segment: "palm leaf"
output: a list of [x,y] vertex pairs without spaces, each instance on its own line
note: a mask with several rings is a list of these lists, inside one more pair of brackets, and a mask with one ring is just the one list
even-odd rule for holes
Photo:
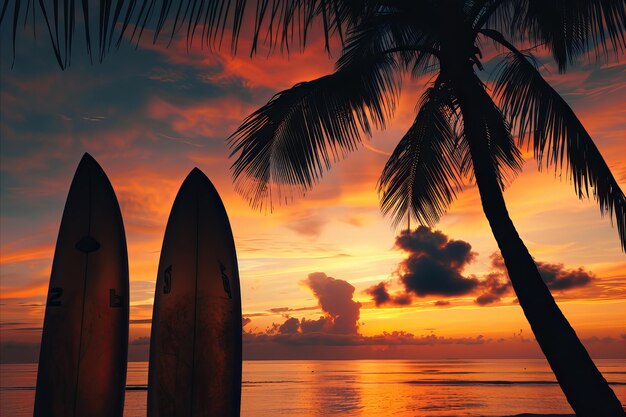
[[394,53],[406,69],[413,67],[415,77],[424,69],[424,63],[432,64],[438,52],[436,40],[441,29],[428,12],[433,13],[432,7],[428,8],[426,3],[420,5],[422,9],[420,14],[413,9],[414,4],[410,3],[399,3],[406,7],[387,7],[372,10],[368,15],[363,17],[349,32],[343,47],[342,54],[337,63],[337,70],[346,67],[353,67],[354,63],[368,56],[374,56]]
[[[499,185],[503,190],[520,173],[523,167],[523,158],[519,149],[516,145],[511,132],[511,125],[486,91],[486,87],[478,77],[474,76],[473,82],[477,84],[477,89],[482,89],[484,93],[470,98],[472,107],[480,110],[473,117],[473,122],[478,124],[482,136],[480,140],[486,141],[486,147],[494,172],[498,179]],[[464,139],[459,142],[459,151],[461,163],[461,172],[466,176],[473,177],[473,161],[470,153],[469,144],[464,128],[462,128],[461,135]]]
[[469,1],[466,1],[464,5],[466,15],[470,21],[473,28],[478,29],[482,28],[485,22],[492,18],[494,14],[501,10],[506,9],[506,7],[502,7],[502,0],[473,0]]
[[[55,32],[57,40],[59,27],[58,20],[58,10],[54,16],[54,21],[50,18],[45,8],[41,8],[42,2],[37,2],[34,0],[5,0],[0,13],[0,33],[5,33],[4,29],[6,24],[11,24],[11,45],[13,60],[15,59],[16,49],[16,44],[18,33],[18,28],[22,19],[24,22],[24,27],[26,27],[26,21],[30,18],[34,24],[38,23],[42,20],[52,41],[53,51],[58,64],[63,68],[64,64],[59,41],[55,42]],[[5,16],[12,15],[12,22],[5,23]],[[5,41],[1,40],[0,46],[4,46]],[[65,9],[68,8],[67,0],[64,4]],[[10,12],[9,5],[14,6]]]
[[457,137],[451,122],[454,115],[453,108],[450,103],[450,92],[442,83],[428,89],[423,95],[419,111],[412,126],[401,140],[386,164],[378,183],[381,209],[384,215],[390,216],[395,227],[405,218],[413,217],[423,224],[434,225],[445,212],[456,196],[455,190],[460,189],[461,182],[456,150]]
[[515,36],[518,40],[527,40],[534,44],[545,44],[551,52],[561,72],[565,71],[568,65],[573,63],[584,53],[597,59],[606,57],[610,49],[618,54],[626,48],[626,2],[619,0],[503,0],[503,8],[508,8],[510,13],[499,13],[495,28]]
[[[109,52],[112,46],[118,47],[125,38],[138,44],[145,31],[151,31],[155,43],[163,33],[171,41],[176,34],[184,31],[189,47],[195,39],[209,47],[220,47],[226,37],[233,52],[237,51],[242,28],[247,25],[253,27],[250,52],[255,53],[260,42],[268,45],[270,52],[278,48],[288,50],[295,44],[301,48],[305,47],[310,29],[319,25],[325,38],[326,49],[330,50],[330,37],[336,35],[342,38],[342,33],[370,9],[368,4],[377,2],[365,0],[124,0],[81,1],[79,9],[76,0],[4,0],[0,14],[0,24],[10,24],[13,49],[16,42],[20,21],[32,15],[34,25],[41,24],[40,19],[44,21],[59,64],[63,69],[70,65],[76,22],[81,22],[89,56],[93,53],[91,45],[94,41],[89,23],[97,25],[98,55],[100,60]],[[12,21],[4,18],[12,14]]]
[[573,183],[579,198],[588,197],[591,187],[595,199],[599,204],[601,212],[615,218],[623,250],[626,250],[626,198],[592,139],[572,110],[561,96],[545,81],[531,61],[532,57],[517,51],[508,55],[501,67],[495,90],[502,100],[503,109],[513,119],[518,130],[520,141],[532,140],[534,152],[540,166],[553,166],[561,173],[565,167],[566,173]]
[[231,167],[237,190],[246,197],[253,207],[262,207],[278,195],[272,196],[272,186],[277,188],[279,200],[292,197],[294,191],[302,193],[311,188],[330,167],[331,162],[337,161],[356,148],[361,141],[361,131],[370,134],[373,126],[383,128],[386,121],[393,113],[400,86],[397,77],[397,64],[390,55],[361,60],[355,68],[345,68],[327,76],[299,84],[274,96],[267,104],[246,118],[229,140],[233,156],[240,153]]

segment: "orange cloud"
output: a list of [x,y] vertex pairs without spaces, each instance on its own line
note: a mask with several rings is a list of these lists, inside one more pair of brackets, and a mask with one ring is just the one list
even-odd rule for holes
[[[333,71],[334,59],[319,59],[324,57],[323,37],[318,34],[309,39],[307,48],[302,52],[294,52],[288,56],[273,55],[264,59],[263,54],[257,54],[254,58],[250,58],[247,52],[240,48],[240,54],[232,55],[227,46],[221,50],[208,50],[196,45],[188,49],[185,38],[177,37],[167,49],[162,45],[154,46],[147,42],[142,42],[142,47],[156,51],[164,55],[173,64],[203,68],[210,70],[201,80],[217,84],[229,83],[234,79],[244,80],[245,85],[251,88],[266,88],[277,91],[289,88],[295,84],[304,81],[320,77]],[[230,35],[226,34],[226,40]]]
[[45,297],[48,289],[48,281],[41,281],[43,282],[30,283],[22,285],[18,288],[10,289],[3,289],[0,299],[3,300],[20,298],[22,299],[26,298]]
[[0,264],[5,265],[14,263],[25,262],[42,259],[52,259],[52,255],[54,251],[54,247],[50,245],[43,245],[29,246],[24,248],[16,249],[10,247],[14,245],[3,245],[0,249]]

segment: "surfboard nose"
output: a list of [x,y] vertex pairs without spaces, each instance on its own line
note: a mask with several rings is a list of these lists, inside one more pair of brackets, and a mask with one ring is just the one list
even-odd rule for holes
[[173,205],[177,207],[187,204],[197,204],[198,199],[202,200],[207,207],[212,207],[221,212],[226,216],[226,211],[222,200],[216,188],[207,176],[198,167],[194,167],[189,173],[183,182],[178,192]]
[[80,172],[88,172],[92,174],[96,174],[101,177],[106,175],[104,171],[97,161],[88,153],[84,153],[77,167],[76,174]]
[[98,165],[97,161],[92,157],[89,153],[85,152],[82,157],[79,163],[79,167],[85,165],[91,165],[93,164]]
[[208,180],[208,178],[198,167],[194,167],[189,173],[185,180],[186,181],[196,181],[200,180],[205,181],[203,180]]
[[[79,178],[88,188],[95,187],[102,187],[110,190],[110,192],[117,203],[117,199],[114,195],[112,185],[102,166],[97,162],[95,158],[88,153],[84,153],[79,163],[74,175],[74,179],[72,184],[76,184],[78,189]],[[72,192],[72,188],[70,188],[70,193]]]
[[191,187],[200,190],[202,190],[214,192],[215,188],[207,176],[198,168],[194,167],[189,173],[183,182],[180,188],[186,188]]

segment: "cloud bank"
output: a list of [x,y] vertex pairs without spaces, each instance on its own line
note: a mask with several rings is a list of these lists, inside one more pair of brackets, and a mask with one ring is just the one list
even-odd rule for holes
[[[285,320],[281,323],[276,323],[262,331],[249,330],[244,332],[244,344],[254,346],[249,349],[265,349],[269,345],[276,344],[284,346],[423,346],[442,345],[474,345],[489,342],[483,336],[454,338],[438,336],[432,333],[424,335],[415,335],[411,333],[400,331],[384,332],[378,335],[368,336],[359,333],[359,323],[361,304],[353,300],[355,289],[351,284],[344,280],[331,277],[322,272],[310,273],[302,283],[310,289],[317,299],[319,305],[324,315],[316,319],[299,318],[286,316]],[[385,291],[384,283],[379,287]],[[246,324],[250,323],[250,319],[246,318]],[[404,302],[395,298],[395,302]]]
[[[449,298],[463,296],[475,296],[474,303],[481,306],[492,305],[502,301],[503,297],[513,295],[504,260],[498,251],[490,255],[490,272],[480,277],[465,274],[464,269],[475,260],[478,254],[472,250],[471,244],[465,241],[452,239],[440,231],[435,231],[423,226],[411,231],[402,231],[396,238],[396,248],[406,253],[407,257],[399,263],[396,273],[397,277],[396,283],[402,287],[400,291],[392,294],[389,290],[390,282],[381,282],[365,290],[378,308],[384,305],[401,306],[411,305],[413,297],[438,297]],[[561,292],[586,286],[595,279],[594,274],[582,268],[568,269],[563,265],[536,261],[536,265],[543,280],[551,291]],[[439,306],[448,306],[451,302],[444,300],[438,300],[433,304]]]

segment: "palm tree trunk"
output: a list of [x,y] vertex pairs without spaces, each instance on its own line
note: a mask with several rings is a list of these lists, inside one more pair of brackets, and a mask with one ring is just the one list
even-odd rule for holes
[[578,416],[621,416],[625,415],[622,405],[604,378],[598,370],[574,331],[560,310],[542,278],[532,257],[516,230],[509,216],[487,145],[485,127],[480,109],[486,100],[491,100],[473,72],[454,85],[463,117],[466,137],[469,145],[476,181],[480,194],[483,209],[502,254],[512,285],[537,341],[548,361],[569,403]]

